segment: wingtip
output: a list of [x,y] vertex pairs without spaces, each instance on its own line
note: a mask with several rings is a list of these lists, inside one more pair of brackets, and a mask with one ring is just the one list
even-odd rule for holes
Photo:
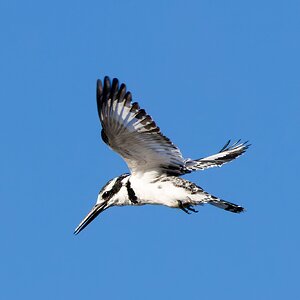
[[247,150],[251,145],[248,140],[244,142],[240,143],[241,141],[241,139],[238,140],[232,144],[230,146],[231,140],[228,140],[227,142],[219,152],[221,153],[222,152],[229,150],[233,150],[235,148],[239,148],[240,146],[243,150]]
[[247,141],[242,143],[241,146],[243,147],[244,151],[244,152],[253,144],[250,144],[248,140]]
[[113,102],[116,98],[117,99],[118,94],[119,90],[119,80],[117,78],[113,78],[111,86],[111,92],[110,92],[112,100]]
[[105,76],[103,81],[104,85],[104,89],[108,91],[109,89],[110,91],[111,83],[110,78],[107,76]]
[[103,87],[102,82],[100,79],[97,79],[96,85],[97,93],[97,98],[102,95],[103,91]]
[[225,149],[226,151],[226,149],[231,142],[231,139],[229,139],[222,148],[219,152],[223,152]]
[[118,78],[113,78],[112,81],[111,81],[109,76],[105,76],[103,80],[103,82],[101,79],[97,79],[96,85],[97,89],[97,98],[103,95],[104,94],[109,94],[111,90],[115,91],[117,93],[120,89],[125,95],[126,91],[126,86],[123,82],[121,85],[119,90],[119,82]]
[[105,76],[104,78],[104,82],[109,81],[110,81],[110,77],[109,76]]
[[117,86],[119,85],[119,81],[118,78],[113,78],[112,83],[112,87]]

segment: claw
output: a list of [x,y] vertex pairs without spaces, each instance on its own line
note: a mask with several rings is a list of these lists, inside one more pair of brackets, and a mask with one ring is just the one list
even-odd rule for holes
[[198,211],[194,209],[191,205],[190,205],[186,207],[186,209],[195,213],[198,213]]
[[192,205],[188,204],[184,206],[182,202],[180,201],[178,201],[178,207],[186,213],[189,214],[191,214],[191,212],[197,213],[199,212],[195,209],[194,209]]
[[180,200],[178,200],[178,207],[186,213],[189,214],[191,214],[188,209],[185,208]]

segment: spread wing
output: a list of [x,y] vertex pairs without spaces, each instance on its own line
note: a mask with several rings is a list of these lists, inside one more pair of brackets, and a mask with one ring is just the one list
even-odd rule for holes
[[109,77],[105,77],[102,85],[101,79],[97,81],[97,104],[99,117],[102,125],[101,135],[104,142],[113,150],[122,156],[132,173],[140,173],[152,172],[160,174],[166,173],[169,175],[179,175],[185,173],[185,162],[179,149],[166,137],[161,133],[159,128],[149,115],[142,108],[141,110],[137,102],[131,103],[132,97],[130,92],[126,92],[126,87],[124,83],[119,86],[118,79],[113,79],[112,84]]
[[195,160],[193,160],[189,159],[185,160],[185,165],[188,171],[204,170],[205,169],[218,166],[219,167],[220,167],[224,164],[229,162],[235,159],[241,155],[247,150],[250,145],[248,142],[240,143],[240,140],[231,145],[230,144],[231,141],[229,140],[220,151],[216,154],[203,158]]

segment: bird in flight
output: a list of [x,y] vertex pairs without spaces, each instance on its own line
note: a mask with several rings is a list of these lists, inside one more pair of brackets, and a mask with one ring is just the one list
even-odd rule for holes
[[123,83],[119,86],[119,81],[115,77],[112,81],[106,76],[103,81],[97,79],[97,108],[102,127],[101,136],[104,142],[124,159],[128,166],[131,174],[123,174],[109,181],[100,191],[95,205],[74,231],[75,235],[81,231],[102,212],[112,206],[123,206],[127,205],[138,206],[147,204],[162,205],[173,208],[178,208],[186,213],[197,212],[194,206],[207,203],[234,213],[241,213],[245,209],[236,204],[223,200],[208,193],[195,184],[179,176],[198,170],[202,170],[222,165],[233,160],[243,154],[249,146],[248,142],[243,143],[237,142],[231,145],[229,140],[218,153],[210,156],[198,159],[185,159],[178,148],[165,136],[161,132],[159,128],[153,120],[137,102],[132,103],[132,96]]

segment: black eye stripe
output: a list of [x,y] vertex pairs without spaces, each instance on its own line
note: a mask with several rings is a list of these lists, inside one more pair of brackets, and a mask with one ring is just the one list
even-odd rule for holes
[[112,190],[107,191],[103,193],[102,198],[107,201],[111,199],[113,196],[119,192],[122,186],[122,182],[121,181],[128,176],[130,175],[128,174],[124,174],[120,176],[119,176],[114,184],[111,189]]

